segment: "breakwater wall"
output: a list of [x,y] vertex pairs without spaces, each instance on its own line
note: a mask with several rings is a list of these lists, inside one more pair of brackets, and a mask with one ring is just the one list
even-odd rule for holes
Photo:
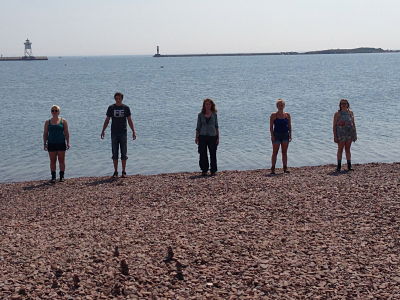
[[48,60],[48,57],[46,56],[34,56],[30,57],[26,56],[21,56],[23,57],[0,57],[0,61],[29,61],[44,60]]

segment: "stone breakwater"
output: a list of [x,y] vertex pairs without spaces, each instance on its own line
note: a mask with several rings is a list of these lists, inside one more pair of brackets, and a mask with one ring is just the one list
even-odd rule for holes
[[221,172],[215,177],[200,178],[197,173],[164,174],[151,176],[130,176],[125,179],[112,180],[108,178],[76,178],[52,185],[44,181],[0,184],[0,299],[109,299],[113,297],[121,299],[205,299],[400,299],[400,163],[355,165],[355,172],[333,174],[334,166],[292,168],[292,173],[269,176],[267,170]]

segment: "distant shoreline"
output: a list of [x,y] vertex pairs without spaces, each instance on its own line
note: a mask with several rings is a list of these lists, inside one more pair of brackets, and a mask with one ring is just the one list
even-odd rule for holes
[[377,48],[361,47],[362,48],[346,49],[334,49],[322,50],[303,52],[276,52],[254,53],[225,53],[203,54],[160,54],[158,53],[152,56],[157,58],[164,57],[196,57],[219,56],[260,56],[283,55],[299,55],[322,54],[346,54],[369,53],[396,53],[400,52],[400,50],[385,50],[381,48]]

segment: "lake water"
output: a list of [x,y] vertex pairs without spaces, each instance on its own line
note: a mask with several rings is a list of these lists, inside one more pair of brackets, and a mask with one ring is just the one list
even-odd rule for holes
[[[51,58],[47,61],[19,62],[0,62],[0,123],[0,182],[7,182],[49,178],[49,159],[42,147],[43,122],[50,117],[50,107],[54,104],[61,106],[61,116],[69,121],[72,147],[67,153],[66,177],[111,175],[113,170],[111,157],[110,126],[104,140],[99,139],[107,107],[113,103],[113,93],[118,90],[125,94],[124,103],[130,106],[139,139],[128,143],[128,174],[150,174],[187,171],[199,171],[197,149],[194,139],[197,116],[205,96],[214,99],[217,104],[221,138],[217,154],[219,171],[269,168],[271,151],[269,132],[269,114],[274,111],[276,98],[286,99],[286,110],[292,114],[293,140],[289,147],[289,166],[302,166],[336,163],[336,148],[332,135],[332,118],[341,98],[348,98],[355,115],[359,140],[352,146],[353,163],[400,161],[400,53],[378,54],[220,57],[156,58],[144,56],[79,57]],[[281,166],[280,156],[277,167]]]

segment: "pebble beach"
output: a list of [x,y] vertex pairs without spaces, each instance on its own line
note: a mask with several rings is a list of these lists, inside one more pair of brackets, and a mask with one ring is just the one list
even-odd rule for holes
[[65,182],[52,185],[47,181],[37,181],[0,184],[0,299],[251,299],[400,299],[400,163],[367,163],[354,166],[355,171],[336,173],[334,165],[292,168],[290,174],[284,174],[280,168],[273,177],[266,169],[246,171],[223,171],[212,177],[202,177],[197,173],[179,173],[144,176],[136,175],[115,179],[107,177],[67,178]]

